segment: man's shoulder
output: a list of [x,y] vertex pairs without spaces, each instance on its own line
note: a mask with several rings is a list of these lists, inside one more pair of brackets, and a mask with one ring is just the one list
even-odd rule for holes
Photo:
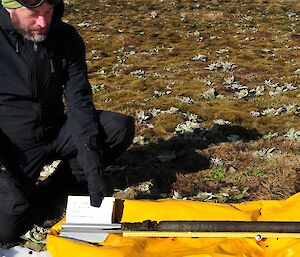
[[67,33],[63,35],[71,35],[69,34],[79,35],[75,27],[72,25],[63,21],[60,21],[55,24],[55,29],[54,29],[55,31],[59,30],[62,33]]
[[67,56],[73,56],[77,53],[82,49],[84,49],[84,43],[82,38],[74,26],[65,22],[61,21],[54,23],[54,25],[50,33],[49,37],[49,41],[53,48]]

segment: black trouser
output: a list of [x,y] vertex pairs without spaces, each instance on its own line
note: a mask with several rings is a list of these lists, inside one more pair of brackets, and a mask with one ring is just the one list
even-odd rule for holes
[[[34,184],[38,178],[41,170],[44,165],[58,159],[67,160],[76,158],[77,150],[70,132],[71,131],[69,122],[67,120],[59,132],[58,136],[52,141],[47,144],[21,151],[19,150],[9,154],[8,162],[12,168],[21,170]],[[134,135],[134,122],[132,117],[127,116],[117,113],[105,111],[99,111],[100,133],[100,143],[107,166],[108,165],[127,149],[132,142]],[[25,211],[23,215],[10,215],[6,210],[0,210],[0,241],[7,242],[17,239],[27,228],[29,211]],[[0,199],[0,201],[5,201],[5,199]]]

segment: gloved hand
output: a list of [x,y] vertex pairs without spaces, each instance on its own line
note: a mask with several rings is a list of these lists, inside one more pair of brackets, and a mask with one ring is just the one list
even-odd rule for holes
[[89,172],[87,175],[88,189],[90,197],[90,204],[95,207],[100,207],[101,204],[104,197],[110,195],[110,192],[107,179],[103,174],[103,170],[99,169],[97,169]]
[[86,175],[88,185],[88,189],[90,197],[90,204],[95,207],[99,207],[101,204],[104,197],[110,195],[110,188],[106,177],[103,172],[104,168],[104,162],[101,154],[98,149],[89,145],[85,145],[85,146],[79,149],[77,158],[79,163],[83,168]]

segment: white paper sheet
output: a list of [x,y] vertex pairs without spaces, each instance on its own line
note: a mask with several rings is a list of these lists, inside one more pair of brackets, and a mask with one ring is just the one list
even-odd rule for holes
[[105,197],[102,202],[101,206],[97,208],[90,205],[90,200],[89,196],[68,196],[68,200],[66,212],[66,223],[75,223],[82,224],[86,223],[91,224],[111,224],[113,216],[114,198],[112,197]]

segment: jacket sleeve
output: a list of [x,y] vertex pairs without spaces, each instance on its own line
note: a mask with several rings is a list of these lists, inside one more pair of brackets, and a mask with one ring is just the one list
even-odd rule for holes
[[99,147],[94,142],[99,140],[99,122],[92,100],[92,91],[87,76],[87,67],[85,57],[85,46],[82,39],[73,27],[70,27],[70,30],[68,34],[65,38],[68,42],[68,51],[66,71],[65,90],[65,96],[67,111],[67,115],[68,119],[71,124],[72,134],[75,140],[75,143],[79,151],[84,147],[92,145],[94,149]]

